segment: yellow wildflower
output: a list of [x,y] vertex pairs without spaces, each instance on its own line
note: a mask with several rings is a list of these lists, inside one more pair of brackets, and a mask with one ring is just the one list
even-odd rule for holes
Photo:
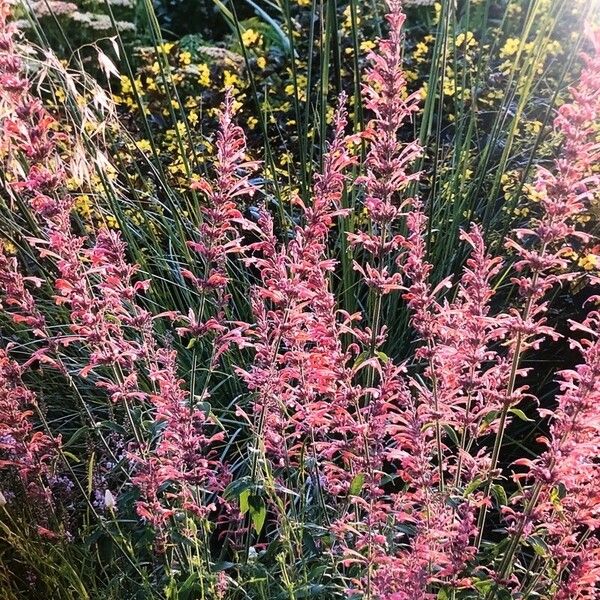
[[75,206],[76,210],[83,219],[88,219],[91,215],[91,211],[90,200],[89,195],[86,194],[75,197]]
[[433,24],[436,25],[438,24],[440,19],[442,8],[442,4],[439,2],[435,2],[434,5],[434,10],[435,12],[433,20]]
[[112,215],[107,215],[105,218],[105,222],[107,227],[111,229],[119,229],[119,225],[117,219]]
[[538,202],[543,198],[543,193],[536,190],[534,186],[530,184],[524,184],[522,190],[527,199],[533,202]]
[[594,270],[600,268],[600,256],[591,253],[579,258],[578,265],[587,271]]
[[506,58],[512,56],[518,52],[521,43],[519,38],[508,38],[503,46],[500,51],[500,58]]
[[211,82],[210,79],[210,69],[206,63],[200,63],[198,66],[198,82],[201,86],[205,87],[209,87]]
[[467,33],[462,33],[462,32],[458,34],[455,40],[455,44],[458,49],[464,45],[465,49],[471,48],[477,44],[474,34],[470,31],[465,32]]
[[370,40],[366,40],[362,42],[361,41],[360,48],[361,51],[366,53],[372,51],[376,46],[375,42]]
[[559,41],[557,40],[553,40],[549,42],[547,47],[547,51],[549,55],[557,55],[561,53],[562,51],[562,47]]
[[164,54],[169,54],[170,52],[173,48],[175,44],[171,42],[167,42],[162,44],[158,47],[158,51],[163,53]]
[[9,240],[5,239],[1,239],[3,240],[0,240],[0,244],[5,253],[9,255],[13,255],[16,254],[17,250],[16,246]]
[[456,87],[454,78],[452,77],[447,77],[444,79],[443,88],[443,92],[445,96],[450,96],[450,97],[454,95],[456,91]]
[[132,93],[133,89],[130,78],[128,76],[122,75],[120,78],[121,90],[123,94],[128,94]]
[[418,42],[415,49],[413,53],[413,58],[417,63],[421,63],[425,61],[429,48],[426,43],[422,42]]
[[226,69],[223,74],[223,84],[225,88],[235,87],[241,83],[240,79],[237,74],[232,72]]
[[[343,13],[344,19],[342,23],[342,29],[347,30],[351,30],[353,25],[352,20],[352,16],[351,7],[349,4],[345,9]],[[361,19],[357,14],[356,17],[356,26],[360,25]]]
[[151,152],[152,150],[152,146],[150,142],[146,139],[142,139],[135,142],[137,148],[142,152]]
[[243,45],[248,46],[259,45],[262,39],[262,37],[260,33],[251,28],[244,31],[241,36]]
[[539,134],[542,128],[542,122],[535,120],[531,121],[527,121],[524,126],[525,132],[530,135],[535,136]]

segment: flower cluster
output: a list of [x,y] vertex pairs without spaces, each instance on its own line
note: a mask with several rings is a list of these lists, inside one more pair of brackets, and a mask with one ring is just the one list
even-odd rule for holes
[[[23,487],[26,495],[34,501],[44,504],[49,503],[52,497],[48,482],[52,472],[52,463],[55,459],[60,440],[35,429],[32,417],[38,404],[35,394],[25,387],[21,379],[23,368],[8,356],[7,352],[3,348],[0,352],[0,471],[3,475],[3,485],[10,484],[10,480],[4,478],[7,472],[15,472]],[[13,486],[12,491],[16,492],[17,488]]]

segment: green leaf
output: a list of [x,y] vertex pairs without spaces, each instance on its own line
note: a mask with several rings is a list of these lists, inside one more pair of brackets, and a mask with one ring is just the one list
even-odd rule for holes
[[239,498],[243,491],[251,489],[253,485],[252,479],[248,476],[245,476],[233,481],[233,482],[228,485],[224,492],[224,498],[230,500],[235,498]]
[[527,538],[527,542],[538,556],[543,557],[548,556],[548,547],[545,542],[541,537],[536,535],[533,535]]
[[358,496],[360,493],[365,481],[365,473],[359,473],[355,475],[350,485],[349,492],[349,496]]
[[322,598],[324,593],[327,589],[325,585],[319,584],[309,584],[296,589],[295,589],[293,593],[295,598],[308,598],[313,597]]
[[197,573],[192,573],[181,586],[178,591],[179,595],[175,597],[182,599],[190,599],[196,596],[199,590],[199,578]]
[[363,363],[369,357],[369,353],[365,351],[360,354],[356,359],[354,363],[353,368],[355,369]]
[[495,583],[491,580],[485,579],[487,580],[481,580],[474,583],[475,588],[483,595],[488,593],[492,588],[494,584]]
[[248,499],[250,514],[254,528],[259,535],[266,521],[266,506],[263,500],[260,496],[253,495],[249,495]]
[[465,497],[469,495],[475,491],[482,483],[484,479],[478,478],[472,481],[471,481],[465,489],[463,494]]
[[386,364],[390,361],[389,356],[387,356],[384,352],[378,351],[377,350],[376,355],[380,360],[381,360],[383,364]]
[[486,414],[483,420],[483,425],[487,426],[493,422],[498,416],[500,411],[494,410]]
[[72,453],[67,451],[63,451],[64,456],[70,459],[75,463],[77,463],[81,462],[80,458],[79,458],[75,455]]
[[460,444],[456,431],[450,426],[446,424],[447,425],[443,425],[443,428],[445,432],[452,441],[457,448]]
[[249,509],[250,508],[249,503],[250,489],[244,489],[240,494],[239,498],[240,508],[240,513],[245,514]]
[[508,500],[506,492],[504,488],[501,484],[494,484],[492,487],[492,493],[496,500],[499,506],[504,506],[508,504]]
[[63,443],[62,447],[64,451],[64,449],[72,445],[76,442],[83,436],[89,432],[89,427],[85,426],[76,430],[66,443]]
[[521,420],[527,422],[533,422],[533,420],[526,416],[526,415],[521,409],[515,408],[510,408],[509,411],[510,413],[515,415],[516,416]]

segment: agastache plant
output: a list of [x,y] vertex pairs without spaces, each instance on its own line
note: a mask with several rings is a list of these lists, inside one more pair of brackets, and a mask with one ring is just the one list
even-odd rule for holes
[[[18,509],[15,498],[26,497],[39,513],[66,512],[75,543],[93,548],[92,559],[120,548],[118,568],[132,564],[135,584],[169,598],[352,598],[368,600],[486,599],[591,600],[598,597],[599,563],[600,350],[598,296],[588,298],[589,314],[571,321],[568,339],[580,362],[558,372],[554,400],[546,400],[538,389],[527,361],[559,339],[559,319],[550,318],[551,292],[575,278],[570,256],[593,238],[578,224],[597,190],[598,126],[600,115],[600,36],[592,34],[593,51],[553,123],[562,145],[555,160],[535,172],[537,204],[534,216],[505,239],[506,257],[491,254],[487,232],[471,214],[456,241],[465,260],[460,272],[438,281],[430,250],[437,237],[428,205],[419,197],[427,182],[415,165],[429,151],[410,138],[410,124],[420,116],[419,93],[410,94],[403,65],[405,13],[399,0],[388,0],[387,31],[368,56],[362,100],[367,123],[363,131],[350,132],[345,94],[341,92],[311,189],[301,198],[292,192],[288,220],[272,218],[268,170],[251,158],[243,128],[236,123],[234,91],[227,90],[218,116],[215,151],[202,175],[193,173],[184,192],[188,211],[177,216],[160,207],[185,240],[161,239],[154,256],[168,256],[161,286],[178,285],[184,292],[176,303],[155,289],[153,260],[139,261],[129,241],[140,232],[81,226],[72,189],[76,166],[69,159],[73,133],[63,126],[60,106],[50,110],[36,94],[35,73],[20,50],[8,3],[0,0],[0,155],[3,161],[2,202],[21,213],[11,237],[16,249],[0,248],[0,293],[3,333],[0,354],[0,536]],[[539,403],[538,446],[509,465],[504,453],[513,414],[527,419],[528,399]],[[408,344],[402,356],[389,355],[393,307],[404,311]],[[348,235],[348,258],[358,276],[353,289],[339,292],[339,240]],[[60,506],[59,470],[65,468],[76,491]],[[362,210],[347,233],[350,193]],[[60,433],[81,417],[82,425],[64,442]],[[57,381],[69,393],[58,403],[51,396]],[[357,310],[351,312],[342,300],[355,293]],[[53,403],[49,418],[41,398]]]

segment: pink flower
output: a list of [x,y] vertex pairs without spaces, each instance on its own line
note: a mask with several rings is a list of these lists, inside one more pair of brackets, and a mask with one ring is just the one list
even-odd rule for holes
[[60,440],[35,429],[34,410],[37,405],[36,395],[24,386],[21,379],[22,369],[15,361],[11,360],[5,350],[0,350],[0,470],[4,472],[14,472],[20,480],[30,500],[39,501],[45,506],[51,501],[51,495],[48,484],[48,479],[52,473],[52,463],[56,458]]

